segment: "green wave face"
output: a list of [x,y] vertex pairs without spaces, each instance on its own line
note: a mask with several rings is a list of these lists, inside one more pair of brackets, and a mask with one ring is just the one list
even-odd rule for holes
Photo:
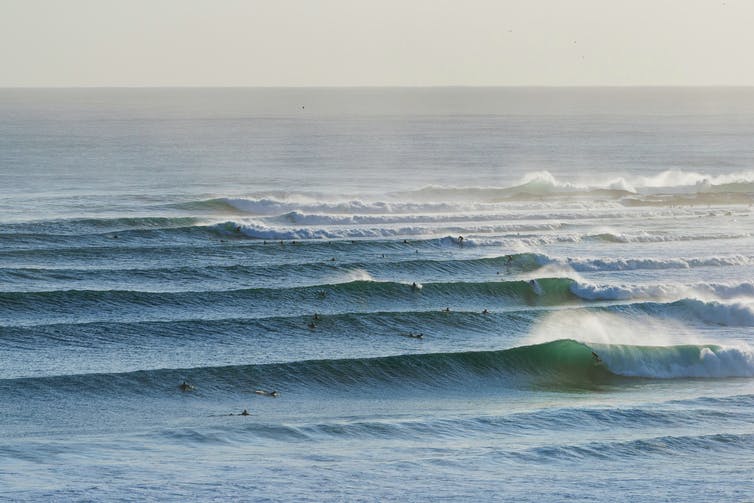
[[255,387],[284,390],[288,392],[305,391],[315,393],[336,391],[355,393],[377,389],[390,393],[406,390],[413,392],[456,392],[468,390],[493,392],[499,388],[544,389],[551,391],[574,391],[621,385],[632,378],[660,379],[754,377],[754,357],[744,349],[688,345],[662,347],[590,344],[568,339],[562,339],[544,343],[496,351],[416,354],[371,358],[296,361],[287,363],[155,370],[113,374],[93,374],[0,380],[0,387],[11,393],[24,393],[27,387],[57,393],[102,393],[115,387],[137,394],[161,394],[173,392],[178,382],[188,379],[198,388],[213,394],[247,392]]

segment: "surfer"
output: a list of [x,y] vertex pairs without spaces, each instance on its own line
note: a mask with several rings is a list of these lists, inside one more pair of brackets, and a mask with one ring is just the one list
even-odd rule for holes
[[411,290],[414,291],[418,290],[418,286],[416,282],[413,282],[411,286]]
[[193,386],[189,384],[184,380],[179,386],[180,389],[185,392],[194,390],[194,388]]
[[506,255],[505,257],[505,261],[506,265],[510,265],[512,263],[513,259],[511,255]]
[[482,314],[486,315],[490,313],[489,312],[488,309],[485,308],[482,312]]
[[447,307],[442,311],[448,313],[450,312],[450,308],[448,307]]
[[244,409],[240,414],[242,416],[248,416],[250,415],[248,411],[246,410],[248,409]]
[[405,334],[400,334],[403,335],[405,337],[418,339],[422,339],[423,337],[423,333],[419,333],[415,334],[413,332],[409,332]]
[[459,236],[457,241],[460,246],[463,246],[463,242],[464,240],[463,236]]
[[316,329],[316,324],[312,321],[313,322],[309,322],[307,326],[308,326],[308,328],[312,330]]
[[595,353],[597,352],[592,351],[591,353],[592,357],[596,363],[601,363],[602,361],[600,357]]
[[279,394],[276,390],[271,391],[261,390],[256,390],[255,393],[259,395],[272,397],[276,398],[280,395]]
[[544,292],[541,286],[536,279],[532,279],[528,281],[528,283],[531,287],[534,294],[538,296],[540,296],[544,294]]
[[319,321],[321,320],[321,316],[317,313],[315,313],[313,317],[314,322],[315,321]]

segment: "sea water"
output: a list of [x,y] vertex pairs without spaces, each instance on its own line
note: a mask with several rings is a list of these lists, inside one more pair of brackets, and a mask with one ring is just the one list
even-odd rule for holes
[[754,91],[747,89],[6,89],[0,91],[0,498],[11,500],[515,501],[737,501],[754,499],[754,147]]

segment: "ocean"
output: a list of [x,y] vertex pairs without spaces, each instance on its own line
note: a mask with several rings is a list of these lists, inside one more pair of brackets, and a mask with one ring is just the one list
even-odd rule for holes
[[754,501],[754,88],[350,88],[228,89],[0,89],[0,499],[12,501],[737,501]]

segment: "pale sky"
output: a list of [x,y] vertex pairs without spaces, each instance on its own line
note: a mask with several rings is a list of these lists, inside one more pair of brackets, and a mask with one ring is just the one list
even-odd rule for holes
[[754,0],[222,0],[0,0],[0,86],[359,86],[654,85],[754,85]]

